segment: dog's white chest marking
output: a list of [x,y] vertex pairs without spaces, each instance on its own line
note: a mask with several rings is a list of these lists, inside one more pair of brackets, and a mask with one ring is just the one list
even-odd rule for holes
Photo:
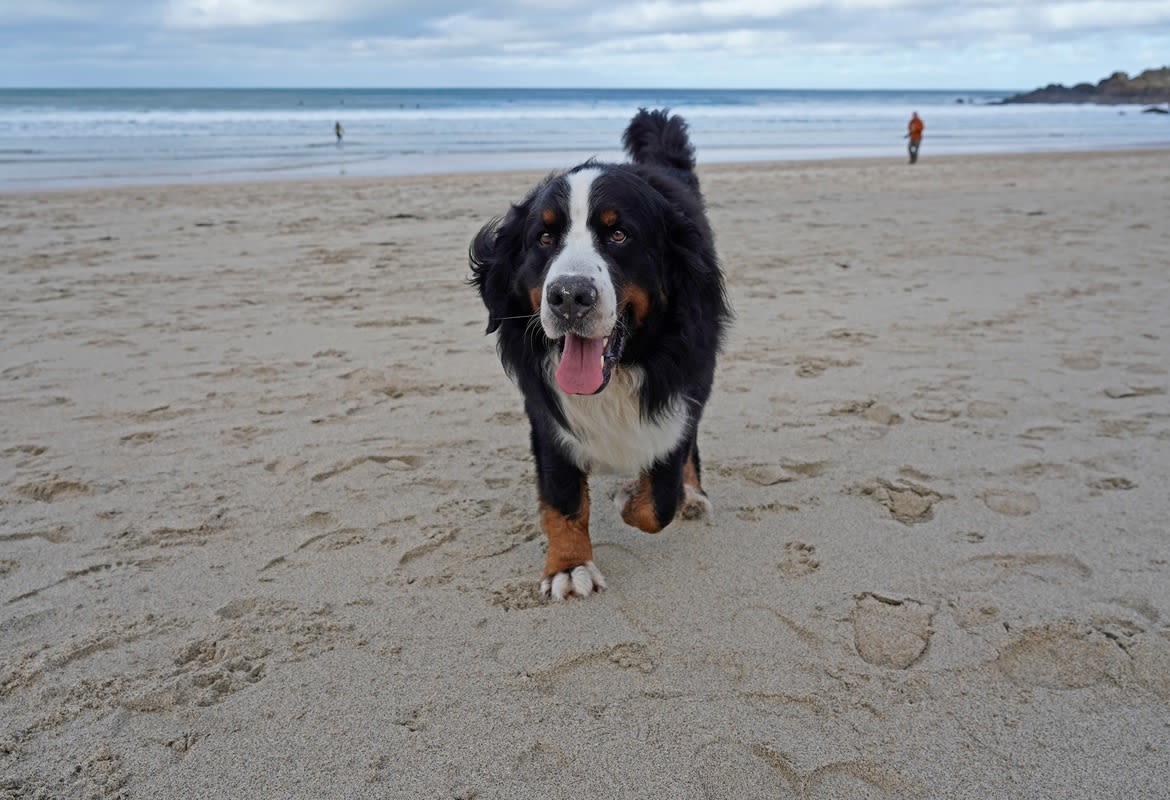
[[608,385],[599,395],[583,396],[558,393],[562,409],[570,430],[559,430],[558,434],[579,468],[586,471],[612,472],[637,474],[676,448],[685,434],[688,421],[686,403],[679,397],[654,419],[645,419],[641,413],[640,392],[643,377],[640,369],[615,367]]

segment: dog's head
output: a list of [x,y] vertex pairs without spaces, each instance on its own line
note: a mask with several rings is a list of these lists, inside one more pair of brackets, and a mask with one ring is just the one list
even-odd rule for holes
[[721,300],[722,288],[708,231],[701,213],[687,213],[701,209],[693,188],[654,170],[631,165],[587,164],[545,180],[503,218],[495,220],[482,229],[470,246],[472,277],[489,312],[488,333],[500,330],[500,349],[507,365],[510,337],[525,337],[526,328],[537,320],[545,338],[543,353],[555,346],[560,354],[555,380],[562,391],[572,394],[596,394],[606,388],[613,366],[621,363],[628,347],[642,329],[655,325],[672,313],[693,313],[700,299],[686,300],[687,295],[701,290],[697,284],[713,282]]

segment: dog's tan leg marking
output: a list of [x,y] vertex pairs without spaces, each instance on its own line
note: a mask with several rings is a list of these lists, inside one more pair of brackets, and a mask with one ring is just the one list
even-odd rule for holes
[[548,550],[541,583],[542,592],[559,600],[571,595],[586,596],[595,591],[606,588],[604,577],[594,564],[589,529],[589,496],[587,484],[583,480],[581,508],[575,516],[567,516],[542,503],[540,511],[541,524],[548,541]]
[[542,577],[547,578],[560,572],[564,572],[592,560],[592,550],[588,530],[588,510],[587,506],[575,518],[563,515],[551,508],[545,506],[541,511],[541,523],[548,540],[548,550],[545,567]]
[[662,530],[663,526],[659,520],[654,507],[651,482],[648,474],[642,474],[635,482],[624,489],[625,501],[621,509],[622,519],[629,525],[649,533],[656,533]]

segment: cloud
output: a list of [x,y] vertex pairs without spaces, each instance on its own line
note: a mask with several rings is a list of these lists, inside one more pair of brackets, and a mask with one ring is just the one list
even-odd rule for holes
[[1116,69],[1139,72],[1170,51],[1170,3],[1162,0],[635,0],[601,5],[594,0],[502,0],[490,4],[465,0],[45,0],[0,0],[0,84],[26,80],[31,85],[199,85],[232,81],[234,85],[687,85],[862,86],[1028,87],[1054,81],[1098,80]]
[[1054,32],[1075,31],[1097,31],[1120,28],[1124,29],[1139,30],[1147,26],[1170,26],[1170,4],[1162,0],[1123,3],[1098,1],[1059,3],[1044,6],[1039,16],[1041,24],[1047,29]]
[[338,19],[341,10],[336,3],[325,0],[168,0],[165,11],[162,16],[163,24],[168,28],[181,30],[186,29],[261,28],[265,26],[327,22]]

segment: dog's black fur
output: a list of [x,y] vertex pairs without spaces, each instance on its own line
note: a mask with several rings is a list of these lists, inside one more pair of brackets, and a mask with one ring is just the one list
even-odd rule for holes
[[[563,404],[576,401],[560,389],[551,375],[565,342],[540,325],[541,306],[553,297],[545,279],[565,244],[568,229],[587,225],[598,265],[604,265],[616,296],[616,322],[604,350],[605,380],[595,397],[618,391],[608,384],[611,373],[634,373],[642,422],[651,424],[672,414],[685,420],[675,441],[639,469],[644,490],[626,501],[626,521],[650,531],[666,526],[684,503],[684,516],[698,515],[707,508],[700,484],[696,429],[712,388],[717,354],[730,313],[685,122],[667,112],[640,110],[622,137],[632,164],[588,163],[548,177],[503,217],[487,223],[470,244],[471,283],[478,289],[489,314],[487,333],[498,332],[498,351],[504,367],[522,391],[530,424],[538,487],[542,516],[551,546],[544,587],[548,593],[553,575],[573,572],[583,553],[554,557],[554,527],[572,525],[584,516],[587,542],[588,471],[608,465],[594,463],[576,444],[591,433],[574,429]],[[572,219],[571,179],[588,170],[588,220]],[[687,498],[704,504],[688,514]],[[594,589],[605,586],[597,572]]]

